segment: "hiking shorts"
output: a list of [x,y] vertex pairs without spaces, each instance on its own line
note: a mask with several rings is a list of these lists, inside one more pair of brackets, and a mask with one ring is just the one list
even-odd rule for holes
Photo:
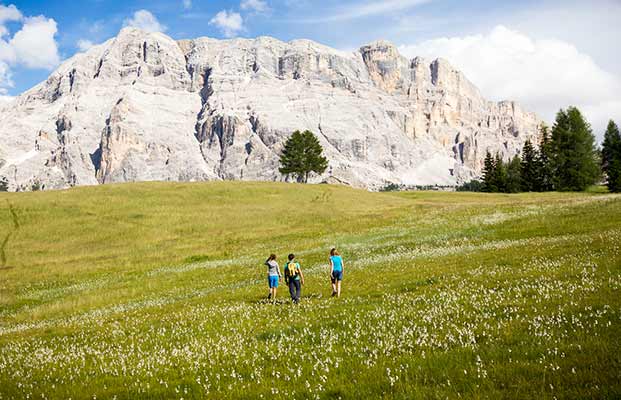
[[277,276],[268,276],[268,282],[269,288],[278,288],[279,281],[279,277]]
[[341,270],[337,271],[333,271],[331,278],[332,283],[334,283],[337,281],[342,281],[343,277],[343,271]]

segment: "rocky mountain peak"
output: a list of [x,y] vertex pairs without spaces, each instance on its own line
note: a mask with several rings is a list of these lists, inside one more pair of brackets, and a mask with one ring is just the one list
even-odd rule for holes
[[360,52],[363,60],[373,81],[380,87],[387,91],[392,92],[403,87],[408,74],[408,61],[404,57],[400,55],[397,49],[392,43],[385,41],[377,41],[360,48]]
[[377,53],[382,53],[390,57],[396,58],[401,57],[396,46],[392,42],[384,40],[377,40],[361,47],[360,51],[363,55]]
[[27,190],[36,182],[47,188],[61,188],[76,185],[153,180],[178,180],[183,181],[225,179],[262,180],[287,179],[278,173],[278,158],[284,142],[294,130],[310,129],[318,136],[331,165],[316,181],[338,182],[375,189],[390,183],[419,184],[453,184],[478,176],[486,150],[502,153],[507,158],[517,153],[525,140],[538,135],[539,118],[513,103],[488,103],[467,78],[442,58],[431,62],[419,57],[408,61],[390,42],[376,41],[348,54],[308,40],[285,42],[272,38],[218,40],[207,37],[176,41],[162,33],[150,33],[126,27],[116,37],[64,62],[48,79],[0,108],[0,175],[8,177],[12,190]]

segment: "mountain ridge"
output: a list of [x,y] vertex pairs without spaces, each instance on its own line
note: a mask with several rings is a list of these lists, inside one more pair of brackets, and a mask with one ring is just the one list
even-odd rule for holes
[[389,183],[412,184],[456,184],[480,175],[483,157],[488,150],[508,158],[518,153],[525,140],[538,138],[541,121],[535,114],[524,111],[515,101],[489,102],[475,86],[446,60],[406,59],[390,41],[374,41],[349,54],[306,39],[285,42],[269,37],[223,40],[204,38],[175,40],[162,33],[149,33],[133,28],[124,28],[118,36],[64,61],[50,77],[5,105],[0,105],[0,175],[7,177],[12,190],[27,190],[37,183],[48,189],[114,182],[160,180],[187,181],[229,179],[283,181],[278,171],[278,156],[287,137],[296,129],[309,129],[317,135],[331,164],[326,172],[312,181],[336,182],[375,190]]

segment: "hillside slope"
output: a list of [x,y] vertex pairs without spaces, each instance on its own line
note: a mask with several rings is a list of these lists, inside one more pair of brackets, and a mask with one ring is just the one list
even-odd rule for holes
[[[90,187],[52,192],[0,194],[0,227],[3,258],[0,267],[0,398],[15,398],[152,398],[217,399],[240,398],[421,398],[618,398],[621,394],[621,302],[621,196],[566,193],[503,195],[425,192],[375,193],[338,186],[227,182],[203,184],[144,183]],[[301,306],[293,308],[282,285],[276,305],[267,303],[266,269],[261,262],[273,251],[281,264],[288,252],[296,252],[306,275]],[[336,244],[346,259],[343,298],[330,298],[327,253]]]

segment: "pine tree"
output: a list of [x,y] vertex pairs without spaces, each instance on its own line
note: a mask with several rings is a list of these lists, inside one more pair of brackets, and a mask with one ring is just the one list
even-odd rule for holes
[[546,125],[542,125],[541,130],[541,139],[538,154],[538,163],[539,171],[538,171],[540,186],[537,190],[546,192],[554,190],[553,182],[554,176],[552,161],[552,149],[551,140],[548,127]]
[[300,131],[295,131],[286,142],[280,158],[281,167],[279,169],[280,173],[287,175],[292,174],[297,176],[298,181],[300,181],[302,176],[297,174],[303,170],[303,138]]
[[552,132],[552,149],[553,157],[554,185],[557,190],[564,191],[582,191],[596,182],[600,175],[599,167],[596,161],[595,140],[590,126],[576,107],[569,107],[567,111],[559,110]]
[[8,181],[6,177],[0,177],[0,192],[7,192],[8,190]]
[[497,154],[494,161],[495,166],[494,181],[497,188],[497,192],[507,192],[507,166],[503,161],[500,155],[501,154]]
[[281,166],[279,170],[282,174],[295,176],[298,182],[302,182],[307,183],[310,173],[314,172],[318,174],[322,174],[327,169],[328,163],[327,159],[322,155],[323,150],[320,143],[313,133],[307,130],[302,133],[299,130],[294,132],[285,144],[280,160]]
[[602,149],[602,168],[606,176],[607,186],[611,192],[621,192],[621,135],[618,126],[611,120],[608,125],[604,138]]
[[483,176],[482,178],[483,184],[483,191],[492,193],[498,191],[498,188],[495,182],[495,163],[494,159],[489,151],[487,151],[486,156],[484,162],[484,167],[482,172]]
[[508,164],[506,168],[506,183],[505,192],[510,193],[519,193],[522,188],[522,166],[520,158],[516,155]]
[[539,161],[540,156],[529,140],[527,140],[524,145],[522,152],[521,169],[521,191],[530,192],[540,191],[542,186],[540,171],[541,171],[540,160]]
[[308,182],[308,179],[311,172],[318,174],[324,173],[328,166],[328,160],[323,155],[323,149],[316,136],[310,131],[306,130],[303,134],[304,141],[305,155],[304,159],[305,161],[305,167],[304,171],[305,175],[304,182]]

